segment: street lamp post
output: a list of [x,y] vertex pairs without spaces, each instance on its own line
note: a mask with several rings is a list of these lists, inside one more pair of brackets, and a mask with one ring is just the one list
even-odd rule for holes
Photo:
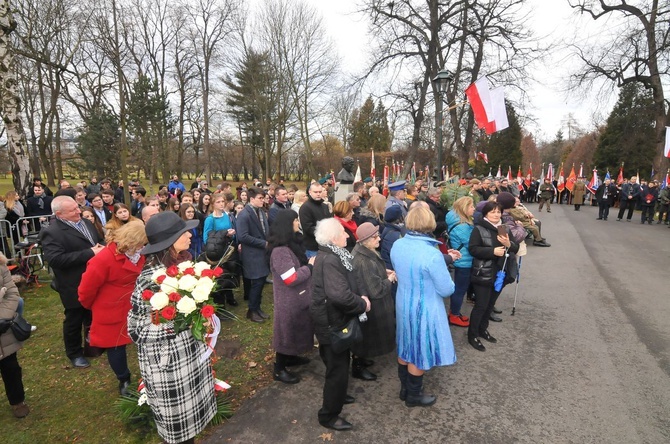
[[449,84],[453,81],[454,77],[450,71],[443,69],[436,76],[433,80],[436,86],[437,91],[436,110],[436,133],[437,155],[437,174],[438,180],[442,180],[443,144],[443,103],[448,103],[446,99],[446,95]]

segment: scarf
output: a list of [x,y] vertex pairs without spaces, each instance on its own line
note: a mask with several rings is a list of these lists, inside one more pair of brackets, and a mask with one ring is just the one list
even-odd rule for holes
[[354,258],[345,248],[339,247],[328,243],[327,247],[334,253],[339,257],[342,264],[348,271],[352,271],[353,267],[350,261]]
[[335,219],[339,221],[342,226],[350,231],[353,235],[354,239],[358,239],[356,234],[357,226],[356,222],[352,220],[348,221],[345,220],[337,216],[334,216]]
[[485,220],[495,227],[502,225],[502,218],[498,223],[494,223],[490,221],[490,220],[485,217],[483,219]]
[[137,265],[140,259],[141,255],[140,250],[138,250],[131,254],[130,252],[126,252],[124,253],[125,255],[133,265]]

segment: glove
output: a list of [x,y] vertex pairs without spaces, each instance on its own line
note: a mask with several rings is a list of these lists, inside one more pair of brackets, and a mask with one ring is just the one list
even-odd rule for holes
[[12,319],[1,319],[0,322],[0,334],[3,334],[10,328]]

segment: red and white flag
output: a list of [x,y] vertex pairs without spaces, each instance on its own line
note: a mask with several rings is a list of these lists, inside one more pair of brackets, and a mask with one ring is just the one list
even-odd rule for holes
[[370,175],[372,179],[372,183],[374,184],[376,179],[376,170],[375,163],[374,150],[372,150],[371,153],[371,168]]
[[583,174],[583,164],[580,164],[580,168],[578,178],[584,177]]
[[500,164],[496,175],[497,179],[498,178],[502,177],[501,168]]
[[620,167],[620,168],[617,179],[617,185],[619,185],[623,183],[624,179],[623,166],[623,162],[622,164]]
[[529,169],[528,169],[525,181],[525,183],[527,187],[530,187],[532,179],[532,164],[533,163],[529,164]]
[[388,186],[389,174],[389,166],[387,165],[385,165],[383,171],[383,187],[385,190]]
[[476,122],[479,128],[484,129],[488,135],[506,128],[509,126],[505,102],[504,87],[490,89],[488,80],[485,76],[476,81],[464,91],[471,105]]
[[553,164],[550,163],[548,167],[546,178],[548,178],[553,185],[554,176],[553,165]]
[[664,148],[664,156],[670,158],[670,127],[666,127],[665,145]]
[[517,187],[519,191],[523,191],[524,187],[523,186],[524,181],[521,170],[521,166],[519,166],[517,176]]
[[565,181],[563,165],[561,165],[561,167],[557,181],[557,185],[556,187],[559,193],[563,192],[565,188]]
[[485,77],[481,77],[468,87],[465,92],[473,112],[476,124],[480,128],[485,128],[488,124],[489,120],[489,116],[492,112],[491,100],[488,79]]
[[298,276],[295,268],[291,267],[290,269],[280,275],[281,278],[285,285],[289,286],[290,285],[294,282],[295,282]]
[[488,163],[488,157],[486,153],[480,151],[480,152],[477,153],[477,159],[479,159],[484,160],[487,165]]
[[513,180],[511,168],[511,166],[508,166],[507,180],[511,183]]

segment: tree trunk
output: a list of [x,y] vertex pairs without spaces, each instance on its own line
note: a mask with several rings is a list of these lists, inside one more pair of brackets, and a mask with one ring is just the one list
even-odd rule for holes
[[25,196],[30,183],[30,167],[27,143],[20,116],[20,100],[16,88],[16,74],[13,70],[13,55],[10,34],[16,29],[16,23],[13,19],[8,0],[0,0],[0,97],[2,105],[2,116],[7,132],[8,149],[12,172],[12,178],[14,187],[21,197]]

